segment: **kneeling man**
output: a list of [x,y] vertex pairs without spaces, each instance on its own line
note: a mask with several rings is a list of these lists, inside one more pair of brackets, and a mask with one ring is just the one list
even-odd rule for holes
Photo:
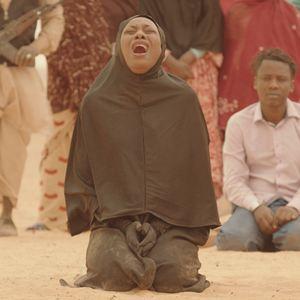
[[279,49],[272,48],[259,53],[253,63],[253,69],[255,73],[254,86],[258,94],[259,102],[252,105],[233,115],[229,121],[226,132],[224,148],[224,190],[229,200],[235,205],[233,215],[221,228],[216,241],[219,250],[256,251],[300,250],[300,220],[299,216],[300,206],[300,105],[288,99],[288,95],[293,89],[296,67],[292,59],[285,53]]

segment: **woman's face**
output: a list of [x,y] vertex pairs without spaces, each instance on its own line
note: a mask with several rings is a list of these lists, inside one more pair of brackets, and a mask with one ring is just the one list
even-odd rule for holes
[[158,29],[154,23],[149,19],[142,17],[138,17],[131,20],[126,26],[123,31],[121,35],[121,49],[126,63],[129,68],[133,73],[140,74],[146,73],[148,71],[155,65],[158,60],[160,56],[162,51],[161,46],[161,40],[160,35]]

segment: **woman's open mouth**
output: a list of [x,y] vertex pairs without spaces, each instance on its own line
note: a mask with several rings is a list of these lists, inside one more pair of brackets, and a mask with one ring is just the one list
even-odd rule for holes
[[146,54],[148,50],[148,47],[146,45],[142,44],[135,44],[133,47],[133,53],[136,55],[140,56]]

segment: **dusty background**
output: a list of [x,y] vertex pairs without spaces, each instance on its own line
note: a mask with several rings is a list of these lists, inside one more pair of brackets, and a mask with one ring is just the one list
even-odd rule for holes
[[300,253],[292,252],[270,253],[249,253],[219,252],[213,247],[199,250],[199,255],[202,265],[201,271],[212,282],[211,287],[201,294],[190,293],[174,294],[163,294],[135,290],[128,293],[107,292],[85,288],[78,289],[59,286],[59,279],[63,278],[72,284],[74,276],[85,273],[85,252],[88,241],[88,233],[72,238],[66,233],[54,232],[26,232],[25,227],[35,223],[39,196],[38,178],[38,165],[44,137],[40,135],[34,135],[28,148],[29,158],[27,162],[20,198],[19,205],[14,215],[19,231],[19,237],[0,238],[0,300],[62,300],[66,299],[85,300],[109,300],[162,299],[166,300],[171,299],[191,300],[196,299],[263,299],[296,300],[300,299]]

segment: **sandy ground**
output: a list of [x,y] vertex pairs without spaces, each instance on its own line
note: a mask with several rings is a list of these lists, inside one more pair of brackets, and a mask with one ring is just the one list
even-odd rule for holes
[[34,300],[47,299],[51,300],[72,299],[80,300],[157,299],[181,299],[185,300],[202,299],[264,299],[295,300],[300,299],[300,253],[293,252],[269,253],[251,253],[219,252],[213,247],[199,250],[199,256],[202,263],[201,273],[205,274],[212,284],[210,288],[200,295],[195,293],[163,294],[153,292],[136,290],[126,293],[107,292],[85,288],[78,289],[60,286],[59,279],[63,278],[71,284],[76,275],[85,273],[85,253],[88,240],[88,233],[72,238],[66,233],[54,232],[41,232],[33,233],[25,231],[26,226],[31,225],[36,219],[39,195],[38,180],[38,166],[42,145],[45,139],[39,135],[34,135],[28,149],[29,156],[23,180],[19,205],[14,215],[19,231],[19,237],[0,238],[0,300]]

